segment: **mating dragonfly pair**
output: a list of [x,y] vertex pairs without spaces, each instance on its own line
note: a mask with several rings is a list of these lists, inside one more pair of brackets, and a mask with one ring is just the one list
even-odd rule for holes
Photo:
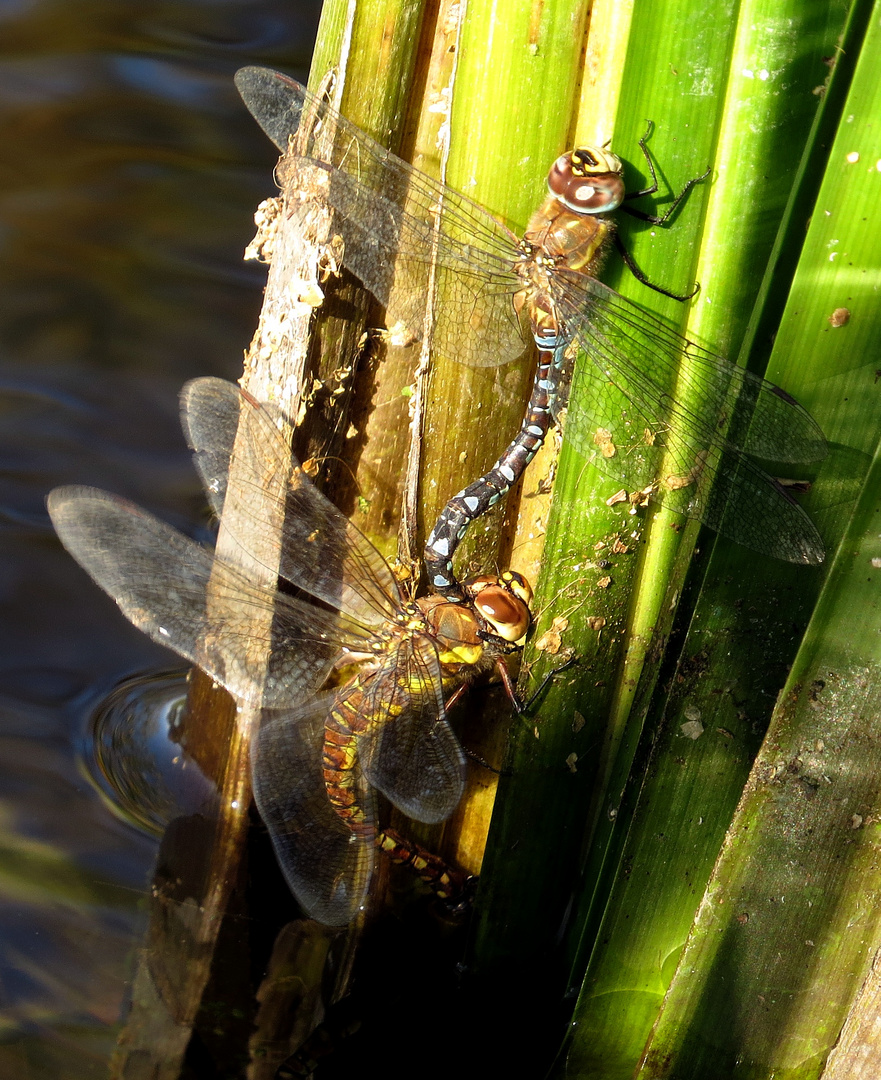
[[[282,521],[279,576],[298,590],[297,597],[260,583],[229,558],[219,557],[132,503],[102,491],[81,487],[58,488],[49,495],[49,512],[62,543],[138,628],[200,667],[239,700],[263,707],[262,718],[251,749],[254,796],[291,889],[308,914],[332,926],[348,922],[364,903],[377,844],[398,861],[412,862],[439,894],[455,902],[466,881],[394,832],[377,832],[372,788],[382,792],[407,815],[422,822],[441,822],[454,811],[464,787],[465,757],[445,716],[453,695],[503,661],[523,640],[530,622],[528,585],[514,573],[468,581],[463,604],[434,594],[416,600],[404,595],[383,556],[313,484],[292,457],[273,410],[224,380],[208,378],[187,383],[182,393],[182,420],[209,502],[217,516],[236,505],[243,492],[260,490],[269,515],[238,530],[241,512],[223,517],[234,551],[267,551],[272,542],[271,519]],[[343,668],[359,669],[336,689],[321,689]],[[237,486],[227,485],[233,444]]]
[[[823,454],[824,439],[810,417],[785,393],[687,342],[593,277],[614,230],[601,215],[622,204],[621,162],[608,151],[585,147],[559,158],[550,174],[550,196],[519,239],[478,205],[404,164],[291,80],[265,69],[246,68],[236,82],[251,112],[285,153],[282,182],[326,193],[346,265],[387,309],[388,321],[421,328],[430,273],[441,283],[445,300],[482,328],[462,340],[439,326],[432,347],[472,364],[502,363],[534,343],[539,351],[538,375],[522,429],[491,471],[450,500],[427,542],[426,561],[434,593],[416,600],[403,594],[384,559],[292,462],[273,411],[220,380],[196,380],[183,391],[184,426],[214,511],[223,511],[232,444],[248,484],[264,487],[283,524],[279,575],[321,606],[253,582],[246,574],[125,501],[85,488],[57,489],[48,502],[61,541],[138,627],[201,667],[237,697],[266,709],[251,753],[255,796],[289,884],[308,914],[331,925],[347,922],[365,902],[376,844],[419,865],[441,893],[457,885],[401,838],[377,830],[371,789],[378,789],[410,817],[427,822],[446,819],[462,796],[464,757],[445,716],[451,701],[473,680],[504,664],[528,630],[530,591],[516,573],[462,583],[453,574],[452,556],[469,523],[499,500],[522,473],[546,434],[565,361],[572,353],[593,372],[588,407],[566,431],[579,447],[593,452],[599,428],[616,451],[600,458],[604,471],[761,551],[803,564],[822,561],[823,546],[811,522],[785,490],[750,460],[751,453],[778,460],[810,460]],[[704,412],[688,411],[664,392],[679,363],[687,365],[678,385],[701,390]],[[265,612],[272,635],[256,650],[251,613]],[[627,413],[611,416],[608,389],[624,390],[631,403]],[[335,672],[354,663],[360,669],[338,687],[323,689]],[[232,539],[246,549],[265,526],[252,522],[247,535]],[[319,152],[318,129],[333,131],[333,151]]]

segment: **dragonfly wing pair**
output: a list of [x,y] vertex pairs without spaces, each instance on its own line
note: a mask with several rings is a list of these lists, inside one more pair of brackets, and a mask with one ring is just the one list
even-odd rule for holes
[[[182,391],[182,423],[198,471],[216,514],[229,510],[224,526],[237,546],[249,552],[280,548],[278,574],[304,592],[332,606],[340,614],[341,628],[358,638],[358,628],[373,630],[385,620],[394,617],[402,601],[395,577],[382,555],[315,486],[293,458],[281,431],[282,417],[271,405],[260,404],[223,379],[203,378],[189,382]],[[229,459],[234,445],[236,457],[236,485],[228,489]],[[256,517],[250,509],[252,495],[268,511]]]
[[[707,524],[755,550],[797,563],[819,563],[824,557],[823,543],[813,524],[778,481],[751,460],[751,455],[774,461],[813,461],[825,455],[825,442],[817,425],[787,394],[687,340],[595,279],[589,268],[579,271],[551,266],[546,287],[562,333],[561,348],[575,355],[578,404],[566,435],[602,471],[645,497]],[[343,262],[387,308],[387,324],[401,320],[415,337],[421,336],[432,267],[436,268],[438,301],[431,345],[435,352],[477,367],[503,363],[521,354],[530,335],[525,320],[515,315],[513,297],[524,289],[522,244],[513,232],[473,201],[407,165],[288,77],[253,66],[239,71],[235,83],[252,114],[282,151],[293,148],[282,169],[294,169],[287,191],[301,188],[307,198],[318,173],[344,243]],[[504,494],[522,472],[529,456],[511,446],[500,459],[490,488]],[[466,523],[487,509],[479,497],[488,488],[483,477],[463,493]],[[446,537],[450,558],[460,536]],[[629,401],[622,413],[620,393]]]
[[[266,707],[254,744],[254,785],[261,810],[289,883],[307,911],[330,924],[348,922],[363,902],[373,863],[374,840],[371,783],[411,816],[434,822],[448,815],[461,796],[464,768],[462,752],[444,717],[444,684],[436,647],[423,633],[388,634],[388,622],[397,626],[406,611],[391,570],[370,542],[317,490],[291,458],[274,413],[223,380],[207,379],[188,384],[183,395],[185,425],[210,497],[217,509],[251,487],[269,486],[270,517],[284,518],[283,576],[324,607],[259,584],[237,566],[223,560],[130,502],[92,488],[57,488],[49,497],[50,516],[64,545],[138,628],[202,668],[240,699]],[[373,654],[369,668],[358,676],[361,700],[353,792],[364,827],[354,833],[331,806],[322,768],[322,743],[329,715],[355,693],[351,688],[318,693],[335,662]],[[227,483],[232,439],[236,444],[236,484]],[[256,545],[243,532],[232,539],[247,553]],[[262,541],[263,520],[250,523]]]
[[795,563],[818,564],[825,555],[823,540],[805,511],[753,458],[785,463],[815,461],[826,455],[826,440],[810,414],[781,389],[741,368],[728,364],[681,336],[596,280],[591,281],[592,304],[585,308],[583,275],[560,274],[559,306],[574,334],[576,358],[571,395],[578,404],[566,420],[566,439],[603,472],[635,492],[646,490],[650,500],[704,523],[750,549]]
[[371,784],[389,798],[397,808],[413,819],[427,823],[441,822],[450,816],[460,800],[464,788],[465,760],[460,744],[445,718],[442,675],[435,646],[426,638],[418,634],[407,646],[389,657],[381,678],[372,679],[367,694],[366,715],[382,718],[390,713],[397,714],[394,722],[373,724],[360,754],[363,769]]
[[[338,621],[332,614],[254,583],[237,567],[215,560],[211,552],[132,503],[110,493],[86,487],[71,486],[55,489],[48,497],[49,512],[61,542],[87,572],[113,598],[130,621],[158,643],[172,649],[204,670],[239,699],[260,705],[265,685],[276,688],[269,695],[270,705],[286,705],[297,688],[321,685],[329,672],[339,649]],[[254,629],[275,617],[279,629],[270,642],[268,631]],[[209,609],[209,587],[214,601]]]

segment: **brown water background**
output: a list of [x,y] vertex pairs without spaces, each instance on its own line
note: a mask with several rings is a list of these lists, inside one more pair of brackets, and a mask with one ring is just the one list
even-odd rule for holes
[[210,374],[236,378],[259,311],[265,271],[241,262],[257,202],[273,193],[271,170],[277,155],[237,98],[231,76],[244,63],[265,63],[304,79],[318,14],[318,2],[86,0],[4,0],[0,5],[0,546],[0,1079],[105,1077],[144,907],[155,840],[113,815],[85,774],[85,718],[113,685],[126,675],[178,662],[130,626],[55,541],[43,503],[48,490],[61,483],[88,483],[128,496],[195,536],[206,524],[204,505],[178,425],[177,392],[188,378]]

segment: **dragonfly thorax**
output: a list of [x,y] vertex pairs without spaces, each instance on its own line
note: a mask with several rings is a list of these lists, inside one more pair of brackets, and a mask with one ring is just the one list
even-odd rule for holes
[[561,270],[575,271],[595,276],[607,248],[614,234],[614,223],[612,219],[598,216],[594,213],[578,212],[569,207],[558,196],[550,195],[531,218],[523,239],[537,252],[531,260],[524,259],[516,268],[521,277],[525,276],[523,267],[529,269],[530,276],[537,286],[536,277],[546,279]]
[[418,635],[433,635],[433,629],[424,607],[424,600],[411,600],[402,604],[390,619],[385,620],[375,629],[369,644],[370,654],[357,654],[356,661],[363,661],[366,657],[383,664],[391,651],[400,646],[400,642]]
[[455,602],[436,594],[420,598],[418,602],[423,609],[426,631],[435,642],[441,662],[447,669],[479,664],[483,653],[483,643],[479,635],[480,627],[471,605]]
[[435,594],[420,598],[416,602],[423,614],[425,630],[434,640],[442,663],[447,668],[468,665],[477,666],[489,659],[485,654],[488,641],[495,643],[489,651],[496,654],[522,644],[531,623],[530,603],[533,591],[524,577],[511,570],[500,576],[486,575],[470,579],[463,584],[465,600],[455,600]]

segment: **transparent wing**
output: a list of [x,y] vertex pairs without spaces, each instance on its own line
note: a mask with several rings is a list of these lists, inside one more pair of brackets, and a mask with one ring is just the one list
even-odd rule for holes
[[328,799],[321,770],[321,751],[324,734],[324,721],[333,703],[334,693],[320,693],[290,712],[266,713],[252,742],[252,776],[256,804],[270,835],[280,867],[296,899],[311,917],[329,925],[342,925],[350,921],[364,903],[374,864],[373,797],[359,772],[360,787],[357,794],[369,825],[363,834],[355,834],[335,812]]
[[[420,337],[431,283],[428,275],[432,265],[439,276],[436,287],[443,315],[431,338],[434,351],[473,366],[495,366],[521,355],[532,339],[514,312],[511,295],[523,286],[513,268],[519,256],[517,235],[476,203],[400,160],[292,79],[267,69],[249,66],[236,73],[236,85],[248,109],[281,151],[286,152],[294,136],[293,150],[280,167],[281,186],[292,191],[319,192],[335,210],[333,229],[343,240],[345,266],[360,279],[386,309],[388,324],[403,323],[415,339]],[[333,150],[323,150],[322,138],[333,132]]]
[[368,689],[367,713],[373,721],[358,743],[362,766],[369,782],[385,794],[395,806],[410,817],[423,822],[438,822],[448,818],[459,802],[464,788],[465,760],[460,744],[445,718],[441,671],[435,647],[427,637],[416,637],[410,646],[399,649],[391,662],[372,679]]
[[[182,422],[197,468],[218,516],[231,498],[227,489],[230,455],[235,444],[237,474],[240,484],[234,498],[246,502],[243,510],[240,504],[224,524],[233,539],[245,550],[270,544],[274,536],[262,534],[271,527],[269,517],[255,519],[246,506],[249,489],[279,508],[276,516],[283,518],[279,574],[297,587],[369,627],[393,616],[401,601],[398,586],[385,560],[367,538],[314,486],[296,462],[277,425],[275,412],[268,406],[261,405],[230,382],[215,378],[201,378],[187,383],[181,394]],[[247,512],[247,532],[239,537],[234,523],[244,520]]]
[[[754,550],[793,562],[813,564],[823,561],[824,544],[810,518],[780,484],[746,456],[747,452],[778,461],[809,461],[823,457],[827,448],[821,431],[806,411],[777,387],[694,345],[602,284],[579,275],[560,275],[567,287],[558,302],[569,329],[574,330],[578,351],[570,400],[578,406],[567,416],[566,437],[604,473],[623,482],[631,491],[651,490],[648,498],[703,523]],[[589,280],[592,297],[585,305],[584,281]],[[683,400],[697,402],[693,408],[685,407]],[[622,409],[621,394],[630,402]]]
[[[134,504],[108,493],[85,487],[56,488],[48,497],[49,514],[64,546],[97,583],[115,600],[128,619],[154,640],[174,650],[204,670],[238,698],[277,707],[288,706],[296,692],[321,685],[341,648],[363,649],[371,636],[353,621],[257,585],[232,566],[214,560],[212,553]],[[254,631],[256,626],[274,624],[271,633]]]
[[[665,406],[660,418],[664,426],[670,422],[669,408],[677,409],[677,419],[683,427],[693,431],[702,443],[714,440],[733,445],[755,456],[782,462],[820,461],[827,454],[827,445],[821,429],[805,409],[778,387],[687,340],[652,315],[592,277],[560,271],[555,276],[557,299],[567,329],[604,379],[611,377],[630,398],[651,413],[656,402]],[[672,386],[677,398],[700,401],[702,409],[700,416],[669,400]]]
[[[636,489],[655,485],[654,500],[701,520],[754,549],[796,562],[822,562],[824,550],[819,536],[805,514],[777,482],[743,457],[743,452],[782,461],[813,461],[826,453],[822,434],[807,413],[782,391],[689,342],[588,275],[557,270],[553,289],[563,324],[587,359],[576,376],[589,404],[583,428],[570,430],[570,438],[606,472]],[[515,234],[473,202],[400,161],[290,79],[265,69],[245,68],[236,76],[239,89],[254,117],[283,151],[294,136],[294,149],[283,168],[296,170],[291,183],[306,192],[321,189],[335,210],[345,248],[344,262],[387,307],[389,324],[399,319],[418,338],[429,288],[428,263],[433,259],[438,269],[438,319],[432,343],[434,350],[470,365],[488,366],[505,362],[523,352],[524,327],[514,316],[511,296],[524,285],[513,269],[519,255]],[[607,386],[611,380],[633,403],[625,416],[614,417],[622,452],[607,459],[595,451],[594,435],[610,428]],[[716,488],[693,483],[697,474],[708,476],[711,463],[718,468]],[[678,403],[672,395],[691,402],[691,390],[700,390],[703,403],[689,408]],[[318,150],[320,138],[333,131],[333,151]],[[647,449],[642,432],[655,441]],[[684,357],[686,374],[677,374]]]

